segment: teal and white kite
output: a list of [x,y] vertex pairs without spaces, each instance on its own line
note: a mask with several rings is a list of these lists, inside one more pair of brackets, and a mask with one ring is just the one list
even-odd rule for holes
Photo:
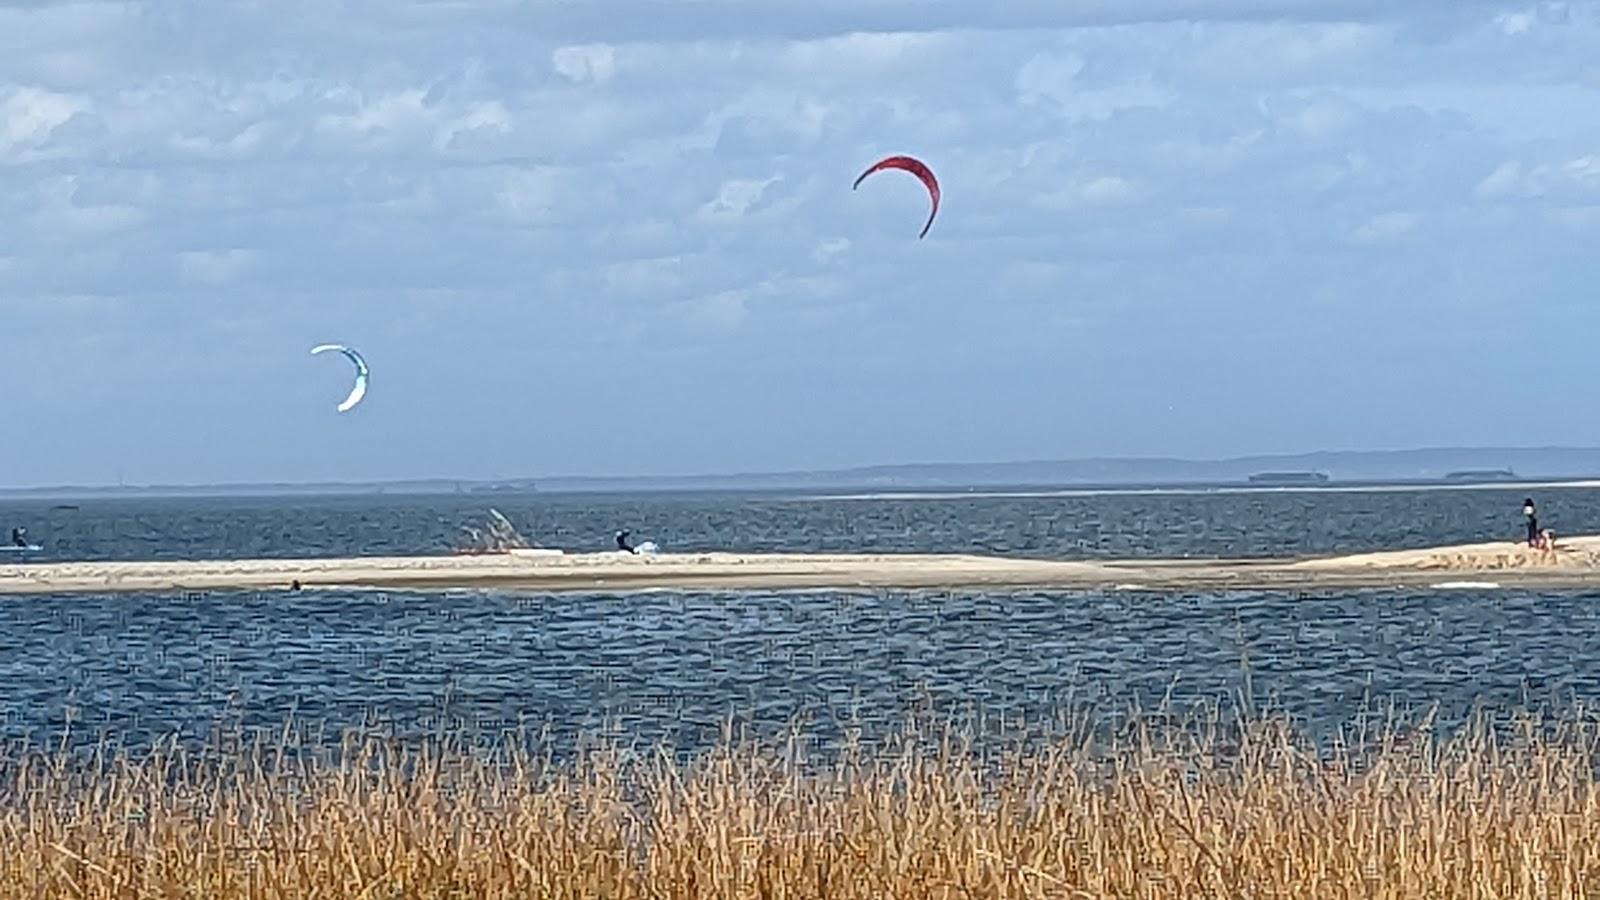
[[339,344],[323,344],[312,348],[311,353],[315,355],[328,351],[337,351],[347,357],[356,368],[356,377],[352,390],[346,398],[337,408],[338,412],[344,413],[356,406],[363,398],[367,390],[369,377],[369,370],[365,361],[357,351]]

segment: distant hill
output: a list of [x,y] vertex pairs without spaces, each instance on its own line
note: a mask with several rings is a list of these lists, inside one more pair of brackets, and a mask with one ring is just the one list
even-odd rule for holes
[[979,464],[923,464],[879,466],[826,471],[659,478],[550,478],[539,481],[542,490],[842,489],[847,488],[909,489],[926,488],[1220,484],[1245,483],[1254,475],[1277,472],[1324,473],[1331,483],[1431,481],[1473,472],[1486,473],[1484,481],[1504,481],[1503,471],[1514,471],[1516,480],[1575,479],[1600,478],[1600,448],[1431,448],[1395,451],[1323,451],[1303,454],[1250,456],[1219,460],[1192,460],[1176,458],[1107,458]]
[[391,494],[493,494],[503,493],[740,490],[878,490],[1212,484],[1244,483],[1260,473],[1299,472],[1327,474],[1330,483],[1462,481],[1463,474],[1483,473],[1483,481],[1506,481],[1505,472],[1514,472],[1514,480],[1558,480],[1600,478],[1600,448],[1435,448],[1397,451],[1329,451],[1289,455],[1266,455],[1217,460],[1189,460],[1173,458],[1110,458],[978,464],[907,464],[808,472],[632,477],[576,476],[488,481],[434,479],[365,483],[169,485],[114,487],[78,486],[0,490],[0,497],[34,497]]

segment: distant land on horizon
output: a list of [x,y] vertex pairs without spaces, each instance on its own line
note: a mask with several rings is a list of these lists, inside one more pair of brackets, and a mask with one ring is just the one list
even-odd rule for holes
[[1329,484],[1442,481],[1455,474],[1452,483],[1600,479],[1600,448],[1541,448],[1436,448],[1390,451],[1323,451],[1299,454],[1259,455],[1216,460],[1168,458],[1096,458],[998,463],[941,463],[886,465],[830,470],[716,475],[639,476],[565,476],[503,480],[425,479],[371,482],[113,486],[66,486],[0,489],[3,497],[250,496],[341,494],[459,494],[717,491],[801,491],[1113,487],[1247,484],[1251,476],[1266,473],[1323,473]]

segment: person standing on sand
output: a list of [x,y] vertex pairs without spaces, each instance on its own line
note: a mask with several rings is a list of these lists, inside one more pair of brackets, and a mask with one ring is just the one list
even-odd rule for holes
[[1527,531],[1527,545],[1532,547],[1538,544],[1540,536],[1537,517],[1536,508],[1532,499],[1528,498],[1524,500],[1523,512],[1526,519]]

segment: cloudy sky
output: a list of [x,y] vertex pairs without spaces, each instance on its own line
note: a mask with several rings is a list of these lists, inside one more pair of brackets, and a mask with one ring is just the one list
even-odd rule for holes
[[[1108,454],[1210,457],[1259,452],[1450,445],[1600,445],[1600,290],[1600,3],[1448,0],[175,0],[67,3],[0,0],[0,356],[8,384],[0,402],[0,484],[13,485],[727,472],[921,461],[1015,460]],[[854,177],[881,154],[922,156],[944,182],[944,208],[925,241],[926,198],[912,177],[890,171],[850,191]],[[349,366],[307,350],[325,340],[361,347],[375,373],[367,401],[341,417]]]

